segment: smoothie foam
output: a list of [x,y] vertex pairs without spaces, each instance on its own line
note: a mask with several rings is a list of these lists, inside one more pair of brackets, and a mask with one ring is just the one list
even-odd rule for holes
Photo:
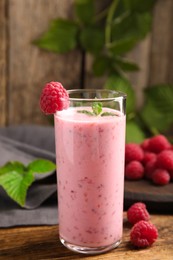
[[117,241],[121,240],[122,236],[123,215],[124,159],[125,135],[125,115],[117,111],[103,108],[103,111],[115,112],[117,116],[90,116],[76,112],[77,108],[70,108],[60,112],[55,115],[56,154],[58,185],[58,204],[59,220],[60,224],[59,228],[60,236],[65,240],[76,245],[88,247],[99,247],[113,244]]

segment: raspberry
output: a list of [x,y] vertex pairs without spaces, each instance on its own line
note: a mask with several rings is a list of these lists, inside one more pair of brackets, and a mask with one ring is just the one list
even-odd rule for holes
[[144,168],[142,164],[140,162],[136,161],[132,161],[126,165],[125,172],[125,178],[131,180],[137,180],[143,178],[144,174]]
[[145,204],[141,202],[136,202],[138,203],[134,203],[127,211],[127,215],[128,221],[132,224],[134,224],[140,221],[141,220],[143,220],[148,221],[150,217],[150,216],[146,208],[146,205]]
[[165,185],[169,183],[170,181],[170,174],[165,170],[161,169],[157,169],[153,172],[152,177],[153,184],[154,183],[158,185]]
[[164,150],[166,151],[162,151],[157,157],[157,161],[156,162],[157,168],[161,168],[166,170],[171,171],[173,170],[173,151],[171,150]]
[[143,164],[146,165],[149,161],[153,160],[156,160],[156,154],[151,152],[146,152],[144,153]]
[[144,140],[141,144],[142,145],[140,145],[143,150],[146,151],[148,150],[149,146],[150,139],[148,138]]
[[150,179],[152,179],[152,175],[154,171],[156,168],[156,160],[158,159],[154,158],[151,160],[147,163],[146,163],[145,167],[145,171],[144,174],[145,178]]
[[66,90],[64,88],[61,83],[57,82],[51,82],[46,84],[42,91],[40,99],[40,107],[44,114],[53,114],[57,111],[59,111],[68,108],[68,94]]
[[130,144],[126,144],[125,151],[125,159],[126,163],[128,163],[135,160],[138,161],[142,161],[144,156],[143,150],[141,148],[138,144],[132,143],[128,143]]
[[155,136],[151,138],[150,138],[148,146],[148,150],[155,153],[159,153],[164,150],[166,149],[170,149],[171,146],[169,142],[165,136],[163,135],[158,135],[156,136]]
[[144,248],[150,246],[155,242],[158,237],[158,231],[156,227],[151,223],[144,220],[140,220],[142,221],[137,222],[133,227],[130,233],[130,237],[131,243],[135,246],[140,248]]

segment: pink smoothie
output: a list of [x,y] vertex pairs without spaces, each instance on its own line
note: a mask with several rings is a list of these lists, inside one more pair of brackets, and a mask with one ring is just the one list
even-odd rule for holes
[[125,116],[118,111],[112,110],[117,116],[90,116],[76,112],[75,108],[69,108],[67,111],[58,112],[55,116],[56,155],[57,160],[58,194],[59,230],[61,237],[68,242],[76,245],[88,247],[98,247],[110,245],[122,239],[123,211],[124,172],[125,123]]

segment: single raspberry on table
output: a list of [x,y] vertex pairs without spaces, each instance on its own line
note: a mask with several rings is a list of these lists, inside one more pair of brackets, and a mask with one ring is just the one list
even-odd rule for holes
[[158,231],[154,224],[151,223],[147,221],[143,220],[142,220],[138,222],[132,227],[132,229],[130,233],[130,240],[133,245],[139,248],[144,248],[150,246],[155,242],[158,237]]
[[125,178],[131,180],[135,180],[142,179],[144,175],[144,168],[142,164],[138,161],[132,161],[128,163],[125,168]]
[[169,172],[163,169],[157,169],[153,172],[152,177],[153,184],[154,183],[158,185],[165,185],[169,183],[170,181],[170,174],[168,173]]
[[66,90],[62,85],[61,83],[52,81],[52,82],[46,84],[42,91],[40,98],[40,107],[43,113],[48,114],[53,114],[57,111],[60,111],[64,109],[68,108],[69,103],[68,102],[68,98],[69,98],[68,94]]
[[141,147],[139,147],[141,146],[135,143],[128,143],[127,145],[126,143],[125,150],[125,162],[128,163],[135,160],[138,161],[142,161],[144,156],[144,153]]
[[164,150],[169,149],[170,149],[171,145],[168,140],[165,136],[160,134],[161,135],[157,135],[149,139],[148,148],[148,150],[155,153],[159,153]]
[[134,203],[127,211],[127,217],[128,221],[132,224],[134,224],[142,220],[148,221],[150,218],[149,212],[147,211],[146,206],[145,204],[141,202],[136,202],[138,203]]
[[158,154],[156,164],[157,168],[161,168],[166,170],[171,171],[173,170],[173,151],[171,150],[165,150]]

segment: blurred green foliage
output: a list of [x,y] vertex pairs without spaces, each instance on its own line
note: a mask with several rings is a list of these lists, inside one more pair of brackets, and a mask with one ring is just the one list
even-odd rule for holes
[[[97,10],[98,0],[74,0],[74,19],[72,20],[59,18],[52,21],[48,30],[38,39],[34,41],[37,46],[45,50],[60,53],[66,53],[77,48],[81,51],[83,58],[82,79],[85,75],[85,54],[89,52],[93,59],[92,73],[96,77],[107,76],[104,87],[122,91],[127,93],[127,142],[135,142],[139,143],[147,136],[161,132],[166,132],[173,123],[173,86],[164,84],[146,88],[145,94],[145,101],[143,106],[140,111],[136,109],[136,98],[135,93],[131,84],[125,76],[126,72],[139,71],[138,65],[128,60],[124,57],[126,53],[133,49],[137,43],[146,37],[152,26],[152,9],[157,0],[147,0],[143,1],[135,0],[111,0],[104,9],[100,11]],[[84,79],[81,83],[81,89],[83,86]]]

